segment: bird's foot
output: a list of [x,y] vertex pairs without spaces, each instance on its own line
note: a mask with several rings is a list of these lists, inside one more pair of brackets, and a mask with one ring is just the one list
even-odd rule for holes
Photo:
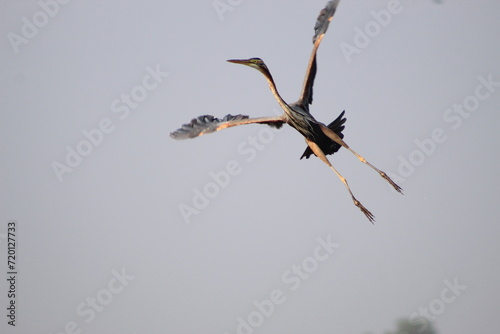
[[403,194],[403,192],[402,188],[397,185],[385,172],[381,171],[379,172],[381,176],[382,177],[398,192],[402,194]]
[[375,218],[374,220],[374,215],[367,209],[356,199],[353,196],[353,201],[356,206],[361,210],[372,224],[374,224]]

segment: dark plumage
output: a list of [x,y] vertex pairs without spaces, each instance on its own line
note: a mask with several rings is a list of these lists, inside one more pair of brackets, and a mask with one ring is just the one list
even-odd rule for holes
[[[328,137],[321,131],[319,129],[314,132],[318,135],[316,136],[315,141],[321,149],[326,155],[332,155],[340,149],[341,145],[335,142]],[[344,110],[334,121],[330,123],[327,127],[336,133],[341,139],[345,136],[342,133],[345,127],[343,124],[346,122],[346,118],[342,118],[345,112]],[[304,158],[308,159],[313,152],[308,146],[300,158],[300,159]]]

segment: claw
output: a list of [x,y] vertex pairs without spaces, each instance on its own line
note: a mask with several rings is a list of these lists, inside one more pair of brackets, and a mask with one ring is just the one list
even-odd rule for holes
[[374,224],[375,220],[374,215],[367,209],[357,200],[354,197],[353,199],[354,203],[365,215],[372,224]]
[[385,172],[380,172],[380,175],[393,186],[396,191],[402,194],[403,194],[403,192],[402,188],[397,185]]

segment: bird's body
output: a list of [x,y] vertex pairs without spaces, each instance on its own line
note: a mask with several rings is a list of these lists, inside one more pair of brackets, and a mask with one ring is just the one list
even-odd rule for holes
[[307,109],[299,102],[295,102],[290,105],[290,114],[287,114],[288,118],[287,123],[294,128],[299,132],[305,137],[314,140],[319,135],[317,127],[318,123],[314,117],[309,113],[308,108]]
[[253,118],[243,115],[226,115],[222,120],[209,115],[199,116],[172,133],[171,137],[178,139],[192,138],[233,126],[256,123],[265,124],[279,128],[285,123],[291,126],[304,136],[308,146],[301,157],[307,159],[312,154],[316,155],[334,171],[344,184],[352,197],[354,203],[367,217],[373,223],[374,217],[353,195],[344,177],[340,175],[327,159],[326,155],[333,154],[343,147],[355,154],[361,161],[375,170],[399,192],[402,190],[385,173],[379,170],[350,148],[343,140],[343,133],[345,120],[343,112],[332,122],[327,126],[314,118],[309,111],[309,106],[313,100],[313,86],[317,68],[316,57],[316,52],[337,7],[339,0],[331,0],[320,13],[315,26],[315,34],[313,38],[313,50],[309,62],[301,94],[297,101],[289,104],[283,100],[277,89],[273,78],[265,63],[260,58],[240,59],[227,60],[233,63],[242,64],[256,69],[264,75],[275,98],[285,113],[279,116]]

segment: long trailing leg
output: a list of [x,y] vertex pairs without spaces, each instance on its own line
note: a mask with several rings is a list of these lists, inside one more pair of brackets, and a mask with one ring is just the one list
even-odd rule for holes
[[321,128],[324,134],[337,143],[347,149],[355,155],[359,160],[373,169],[378,172],[380,176],[386,180],[390,184],[394,187],[394,189],[400,193],[403,193],[402,188],[397,185],[386,173],[380,170],[370,163],[367,160],[352,149],[333,131],[326,126],[321,123]]
[[372,224],[375,222],[374,215],[359,202],[354,196],[346,180],[331,164],[324,153],[320,148],[315,142],[311,140],[306,138],[306,142],[316,156],[329,166],[336,174],[345,186],[351,196],[355,206],[357,206],[365,215]]

